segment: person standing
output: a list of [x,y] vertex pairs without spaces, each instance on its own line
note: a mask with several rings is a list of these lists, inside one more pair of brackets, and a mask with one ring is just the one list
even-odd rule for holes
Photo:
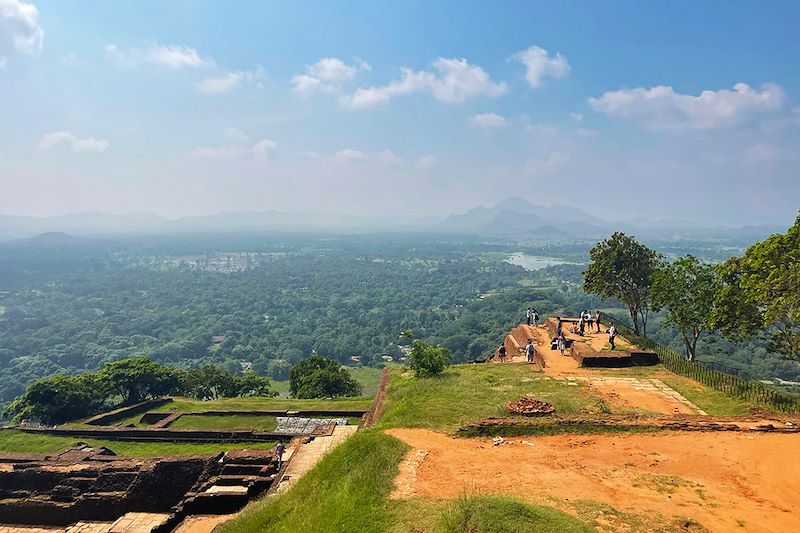
[[599,334],[601,331],[601,318],[600,311],[596,309],[595,316],[596,330]]
[[585,309],[584,314],[586,318],[587,325],[588,331],[591,334],[593,327],[593,322],[594,322],[592,313]]
[[584,336],[585,326],[585,316],[583,312],[581,312],[581,315],[579,319],[579,326],[578,324],[579,330],[579,334],[580,336]]
[[564,333],[560,333],[557,339],[557,347],[560,352],[560,355],[563,356],[565,355],[566,344],[566,340],[563,334]]
[[526,314],[527,324],[529,326],[531,325],[532,317],[532,309],[529,307],[527,310]]
[[535,349],[531,339],[528,339],[528,342],[525,348],[525,352],[526,358],[528,363],[533,363],[534,361],[534,355]]
[[285,445],[281,442],[279,442],[276,447],[275,450],[275,455],[277,459],[278,465],[278,470],[280,470],[283,464],[282,457],[285,450]]
[[506,349],[504,345],[504,344],[498,348],[498,352],[499,358],[501,363],[505,362],[506,356]]
[[613,323],[612,322],[608,330],[609,342],[611,349],[611,350],[615,350],[615,345],[616,329]]
[[538,324],[540,319],[540,315],[538,311],[534,307],[532,316],[533,320],[533,323],[534,327],[538,327]]
[[562,320],[560,316],[557,317],[556,333],[556,337],[562,334],[562,327],[563,325]]

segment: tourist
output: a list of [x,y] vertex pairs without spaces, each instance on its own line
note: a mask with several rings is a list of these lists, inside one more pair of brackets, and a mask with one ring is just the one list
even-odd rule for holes
[[613,321],[607,331],[609,338],[610,349],[615,351],[615,345],[616,329],[613,323]]
[[526,313],[527,325],[530,326],[531,324],[533,314],[532,309],[533,308],[529,307]]
[[282,457],[285,450],[285,445],[281,442],[279,442],[276,447],[275,450],[275,456],[277,457],[278,463],[278,470],[280,470],[283,464]]
[[556,317],[557,321],[556,330],[556,334],[557,336],[562,334],[562,320],[560,316],[558,316]]
[[584,336],[585,327],[585,323],[584,314],[582,311],[579,320],[579,327],[578,325],[579,330],[579,334],[580,336]]
[[588,310],[584,310],[584,314],[588,328],[588,331],[590,334],[593,328],[593,316]]
[[535,349],[531,339],[528,339],[528,342],[525,348],[525,352],[526,358],[528,363],[533,363],[534,361],[534,353]]
[[596,329],[597,333],[601,333],[601,318],[600,311],[596,310],[594,319],[596,324]]
[[566,344],[566,340],[563,334],[564,333],[560,333],[557,339],[557,347],[560,352],[560,355],[563,356],[565,355]]
[[538,311],[534,308],[533,311],[533,323],[534,327],[538,327],[538,324],[540,319],[540,315]]
[[498,353],[499,359],[501,363],[505,362],[506,356],[506,349],[504,345],[500,345],[498,349]]

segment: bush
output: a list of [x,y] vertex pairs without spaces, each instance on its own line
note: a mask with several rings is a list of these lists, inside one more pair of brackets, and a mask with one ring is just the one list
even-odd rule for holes
[[450,362],[451,353],[447,348],[440,346],[433,346],[421,341],[415,341],[412,348],[408,361],[410,368],[415,371],[416,377],[426,377],[441,374]]
[[332,359],[319,356],[314,356],[296,363],[289,373],[291,395],[296,398],[319,398],[349,396],[357,396],[361,394],[362,387],[339,362]]

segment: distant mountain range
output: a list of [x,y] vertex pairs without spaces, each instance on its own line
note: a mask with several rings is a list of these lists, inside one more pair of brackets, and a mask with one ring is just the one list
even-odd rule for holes
[[623,231],[647,238],[743,238],[760,239],[772,233],[786,231],[784,226],[745,226],[737,228],[717,226],[682,220],[652,220],[640,218],[622,221],[610,221],[593,216],[578,208],[560,205],[540,206],[522,198],[511,197],[491,207],[478,206],[460,214],[424,219],[346,215],[306,211],[225,212],[220,214],[168,219],[151,212],[117,215],[93,212],[47,217],[0,215],[0,240],[27,239],[41,234],[40,243],[70,241],[62,233],[83,237],[124,234],[152,234],[248,231],[281,232],[300,231],[355,232],[378,231],[401,231],[507,237],[529,240],[559,240],[603,237],[614,231]]

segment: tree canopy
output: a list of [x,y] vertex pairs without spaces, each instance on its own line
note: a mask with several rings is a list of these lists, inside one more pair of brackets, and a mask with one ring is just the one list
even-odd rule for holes
[[695,360],[697,343],[702,332],[712,327],[712,314],[715,296],[718,288],[718,279],[714,266],[701,262],[692,255],[687,255],[656,271],[653,275],[651,291],[652,306],[656,311],[666,309],[665,323],[679,329],[686,352],[687,359]]
[[357,396],[361,394],[362,387],[338,361],[316,355],[299,362],[293,366],[289,373],[291,395],[297,398],[319,398],[349,396]]
[[652,277],[663,261],[662,255],[639,243],[633,237],[616,231],[609,239],[599,242],[590,251],[590,263],[584,274],[584,291],[604,297],[617,299],[627,306],[635,333],[646,335],[650,303],[649,299]]
[[748,248],[743,256],[731,258],[718,268],[723,285],[717,295],[713,319],[716,326],[732,338],[743,339],[763,332],[771,336],[770,348],[792,359],[800,359],[800,214],[793,225],[785,234],[776,234]]
[[413,343],[411,352],[408,358],[409,367],[414,370],[417,377],[426,377],[441,374],[450,362],[451,357],[451,353],[447,348],[440,346],[434,346],[418,340]]

